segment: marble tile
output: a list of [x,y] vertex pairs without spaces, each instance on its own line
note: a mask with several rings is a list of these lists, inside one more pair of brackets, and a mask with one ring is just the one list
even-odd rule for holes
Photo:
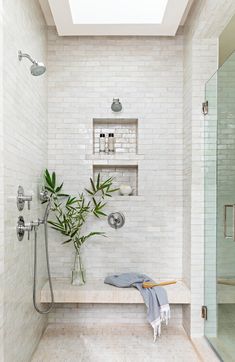
[[82,328],[66,324],[56,325],[51,324],[48,327],[33,357],[32,362],[111,362],[145,362],[156,361],[167,362],[171,361],[180,362],[196,362],[200,360],[182,327],[172,328],[165,329],[163,334],[156,343],[153,343],[151,328],[136,328],[133,330],[126,328],[118,328],[114,325],[108,328],[104,327],[89,329]]
[[[72,286],[69,278],[53,278],[54,297],[56,302],[59,303],[110,303],[117,304],[115,303],[132,304],[144,304],[143,299],[137,289],[133,288],[118,288],[105,284],[103,280],[95,280],[87,282],[84,286],[80,287]],[[165,286],[168,295],[169,303],[180,304],[186,304],[190,303],[190,291],[182,281],[177,281],[176,284]],[[49,285],[47,281],[41,292],[41,302],[45,303],[50,302],[50,294]]]

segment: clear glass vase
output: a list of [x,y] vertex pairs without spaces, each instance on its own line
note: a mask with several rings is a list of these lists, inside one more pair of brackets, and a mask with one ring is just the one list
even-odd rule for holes
[[71,280],[72,285],[76,285],[79,286],[84,285],[86,281],[85,276],[85,271],[84,267],[82,263],[81,257],[81,253],[76,252],[75,255],[74,266],[72,272],[72,282]]

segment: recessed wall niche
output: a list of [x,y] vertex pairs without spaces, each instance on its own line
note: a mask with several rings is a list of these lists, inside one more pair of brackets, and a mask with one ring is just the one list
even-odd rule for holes
[[131,186],[133,190],[132,195],[138,195],[138,166],[136,165],[125,165],[127,166],[121,165],[94,165],[93,168],[93,175],[95,180],[100,172],[101,178],[102,180],[112,177],[114,178],[113,187],[114,188],[119,188],[121,184],[127,184]]
[[93,153],[95,154],[99,153],[99,139],[100,133],[105,133],[107,136],[109,133],[113,133],[115,138],[115,154],[121,154],[125,153],[130,154],[138,154],[138,119],[93,119]]

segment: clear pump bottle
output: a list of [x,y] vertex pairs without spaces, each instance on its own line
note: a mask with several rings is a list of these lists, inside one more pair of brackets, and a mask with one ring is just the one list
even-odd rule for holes
[[106,142],[105,139],[105,135],[104,133],[100,133],[99,142],[99,152],[101,153],[105,153],[105,146]]
[[109,133],[108,142],[108,152],[110,153],[114,153],[115,151],[115,142],[114,133]]

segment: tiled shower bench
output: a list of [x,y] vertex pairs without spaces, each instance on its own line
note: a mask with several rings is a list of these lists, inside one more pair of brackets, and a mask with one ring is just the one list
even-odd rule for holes
[[[91,282],[87,282],[84,286],[75,286],[71,285],[70,280],[65,278],[54,278],[53,281],[54,297],[55,303],[76,303],[119,304],[144,304],[143,300],[137,289],[133,288],[119,288],[104,284],[103,280],[95,280]],[[169,285],[164,287],[168,294],[169,304],[190,304],[190,289],[181,281],[177,281],[177,284]],[[49,303],[51,300],[48,281],[41,290],[41,303]]]

